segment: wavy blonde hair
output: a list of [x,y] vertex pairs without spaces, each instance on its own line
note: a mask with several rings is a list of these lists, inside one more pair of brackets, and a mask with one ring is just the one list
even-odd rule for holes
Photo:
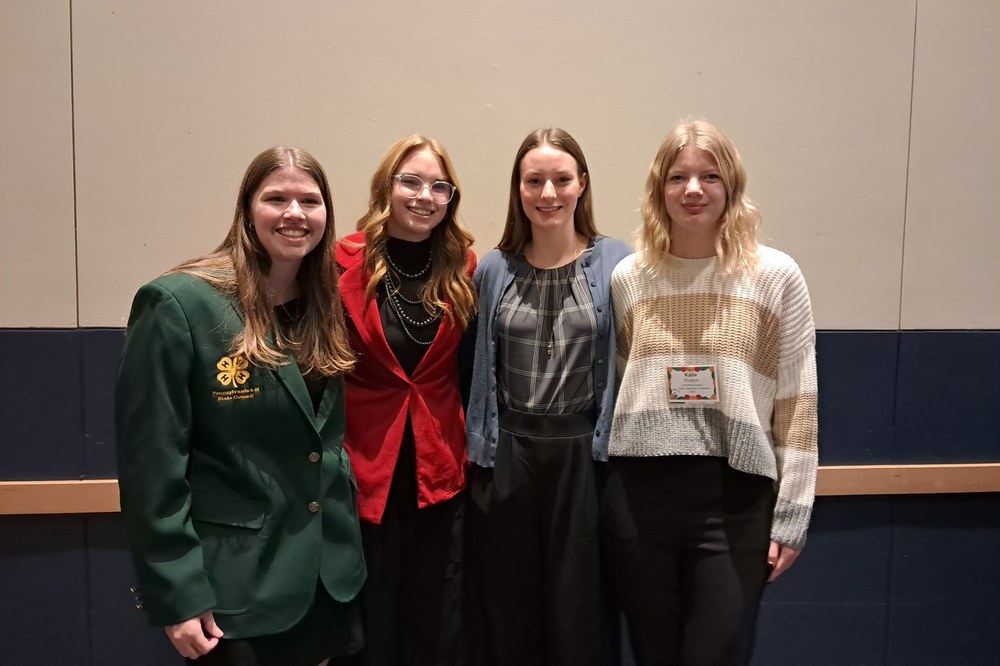
[[387,240],[386,224],[391,214],[391,198],[395,182],[393,178],[402,163],[413,153],[426,149],[431,151],[440,161],[447,181],[453,184],[456,188],[443,219],[431,232],[432,248],[431,274],[422,290],[422,301],[428,313],[443,313],[449,322],[464,329],[476,310],[476,292],[467,271],[468,254],[475,238],[459,223],[458,211],[461,198],[461,190],[452,162],[443,147],[435,140],[419,134],[414,134],[393,144],[382,159],[371,180],[368,210],[357,222],[357,230],[363,232],[365,239],[364,272],[370,276],[366,289],[366,301],[371,299],[378,285],[387,275],[386,246]]
[[720,265],[727,271],[756,266],[758,255],[757,231],[761,220],[759,210],[745,194],[747,177],[735,144],[720,130],[706,119],[680,121],[669,131],[651,164],[641,207],[642,223],[636,232],[635,238],[641,264],[651,270],[667,267],[669,259],[671,221],[665,205],[665,188],[667,173],[685,147],[694,146],[709,153],[715,161],[727,194],[725,210],[721,216],[716,241],[716,256]]
[[572,156],[576,162],[578,179],[587,176],[587,181],[583,192],[578,201],[574,214],[574,227],[577,232],[590,240],[596,238],[599,234],[594,221],[591,187],[592,181],[583,151],[575,139],[566,131],[557,127],[537,129],[528,134],[517,151],[512,169],[507,217],[498,249],[507,252],[521,252],[528,241],[532,239],[531,224],[523,208],[520,193],[521,171],[521,162],[527,153],[540,146],[549,145]]
[[[348,339],[338,285],[338,274],[333,256],[333,246],[336,236],[332,199],[327,178],[317,159],[302,149],[279,147],[269,148],[256,156],[248,167],[241,183],[232,224],[224,241],[209,255],[187,261],[172,269],[169,273],[188,273],[206,281],[221,291],[237,299],[243,312],[244,328],[232,341],[231,353],[244,355],[253,365],[274,367],[288,363],[288,354],[293,356],[304,374],[314,372],[324,376],[334,376],[351,371],[355,361]],[[309,175],[319,187],[326,209],[326,226],[319,244],[303,259],[297,274],[299,298],[304,304],[304,316],[284,335],[278,326],[268,284],[271,259],[253,229],[252,204],[264,180],[274,171],[287,167],[295,168]]]

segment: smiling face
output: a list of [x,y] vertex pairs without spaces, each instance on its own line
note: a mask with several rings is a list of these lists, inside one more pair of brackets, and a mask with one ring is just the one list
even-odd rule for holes
[[712,248],[727,201],[727,191],[715,160],[710,153],[690,144],[681,150],[667,172],[664,188],[664,201],[670,220],[670,234],[673,241],[711,240]]
[[523,210],[534,230],[574,224],[574,215],[578,201],[586,188],[587,176],[579,173],[579,168],[573,156],[549,144],[542,144],[526,153],[520,163],[520,196]]
[[327,221],[327,209],[319,186],[309,174],[295,167],[284,167],[271,172],[263,181],[252,197],[250,209],[251,220],[258,238],[271,260],[272,268],[297,270],[303,260],[322,240]]
[[[386,223],[386,230],[389,236],[403,240],[415,242],[427,239],[433,230],[445,217],[449,204],[439,204],[433,201],[429,186],[422,188],[417,196],[412,196],[403,191],[398,179],[394,179],[390,201],[390,215]],[[424,183],[429,184],[439,181],[448,181],[444,166],[436,154],[427,147],[410,153],[400,164],[394,175],[411,175],[419,177]]]

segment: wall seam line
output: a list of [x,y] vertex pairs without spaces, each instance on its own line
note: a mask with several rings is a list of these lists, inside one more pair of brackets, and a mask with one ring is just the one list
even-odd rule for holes
[[74,27],[73,0],[68,0],[69,20],[69,40],[70,56],[69,60],[70,80],[71,142],[72,164],[73,212],[74,242],[74,276],[76,327],[80,326],[81,319],[80,300],[80,251],[78,221],[77,148],[76,137],[75,81],[74,44]]
[[898,328],[902,330],[905,285],[906,245],[909,196],[909,184],[911,164],[913,131],[915,78],[917,51],[919,0],[914,0],[913,27],[913,38],[911,44],[911,73],[910,92],[907,131],[906,167],[904,180],[903,225],[901,243],[900,274],[899,293]]
[[[901,355],[903,347],[903,315],[905,283],[906,242],[909,196],[909,184],[912,152],[914,99],[918,29],[919,0],[914,0],[913,29],[909,110],[906,158],[906,171],[904,181],[904,199],[902,244],[901,251],[898,323],[896,346],[894,394],[892,420],[891,459],[895,460],[898,453],[898,435],[899,390],[901,366]],[[899,503],[904,500],[894,497],[890,502],[890,523],[888,549],[886,563],[886,590],[887,596],[884,608],[882,645],[883,663],[888,664],[892,650],[892,626],[894,611],[895,588],[893,578],[893,564],[896,553],[897,523]]]

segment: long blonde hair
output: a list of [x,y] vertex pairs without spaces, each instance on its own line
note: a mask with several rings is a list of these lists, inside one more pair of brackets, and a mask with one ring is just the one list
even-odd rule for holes
[[727,193],[726,207],[721,217],[716,240],[716,256],[719,263],[728,272],[739,267],[750,268],[756,266],[758,255],[757,232],[761,218],[758,208],[745,194],[747,178],[739,154],[731,140],[721,130],[705,119],[679,122],[669,131],[651,164],[641,207],[642,222],[635,235],[641,265],[652,270],[666,266],[669,260],[671,220],[665,205],[665,186],[667,174],[682,149],[690,145],[708,152],[715,161]]
[[[204,280],[223,292],[237,299],[243,312],[244,328],[232,341],[231,353],[244,355],[250,363],[267,368],[287,364],[289,354],[293,355],[304,375],[313,372],[326,377],[346,373],[353,367],[355,360],[349,344],[338,285],[338,277],[332,250],[336,235],[332,201],[328,181],[322,167],[309,153],[297,148],[273,147],[257,155],[248,167],[241,183],[232,224],[224,241],[209,255],[187,261],[168,271],[188,273]],[[299,169],[313,178],[320,190],[326,209],[326,227],[318,246],[303,259],[297,274],[300,300],[304,303],[304,315],[285,336],[278,327],[268,283],[271,260],[252,227],[252,202],[263,182],[272,171],[287,167]]]
[[391,199],[395,174],[399,167],[411,154],[424,149],[430,150],[440,161],[447,181],[453,184],[456,188],[443,219],[431,232],[432,248],[431,274],[422,291],[422,301],[428,313],[443,313],[449,322],[464,329],[476,310],[476,292],[467,271],[468,256],[474,240],[472,235],[461,226],[458,216],[461,189],[448,154],[437,141],[416,133],[393,144],[382,159],[371,180],[368,210],[357,222],[357,230],[363,232],[365,237],[364,272],[370,277],[366,289],[366,300],[371,299],[379,283],[385,278],[388,268],[386,257],[387,232],[386,224],[391,214]]

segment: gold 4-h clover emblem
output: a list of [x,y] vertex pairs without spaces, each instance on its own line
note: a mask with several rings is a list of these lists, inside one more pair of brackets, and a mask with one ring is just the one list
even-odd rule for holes
[[217,375],[217,380],[224,386],[233,386],[234,388],[243,384],[249,379],[248,363],[245,357],[237,355],[233,357],[224,356],[217,362],[217,367],[220,371]]

